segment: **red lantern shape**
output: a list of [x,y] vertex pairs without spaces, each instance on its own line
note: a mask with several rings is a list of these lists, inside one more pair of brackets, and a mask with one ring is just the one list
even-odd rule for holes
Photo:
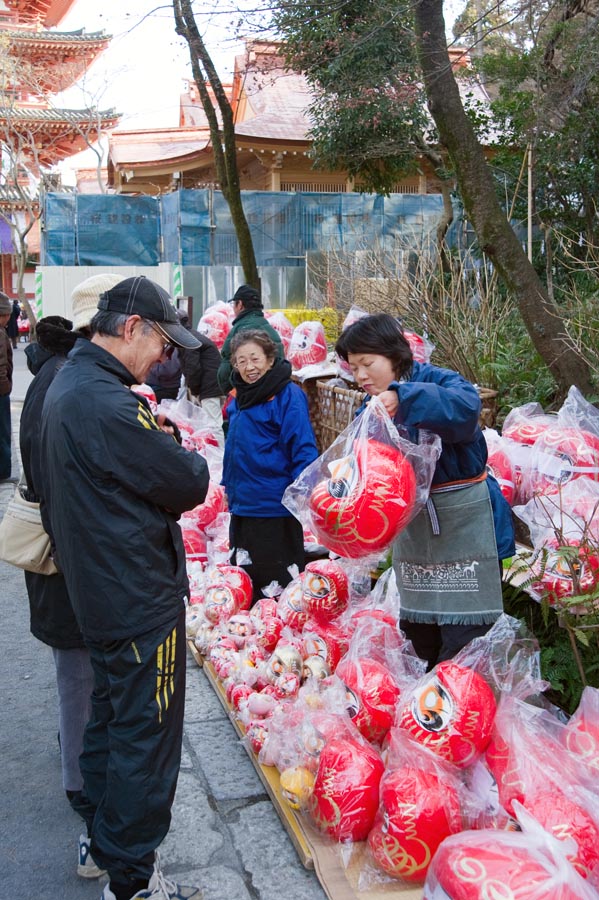
[[335,461],[330,467],[331,477],[318,483],[310,496],[311,527],[321,543],[342,557],[357,558],[385,549],[410,520],[414,510],[417,485],[413,467],[400,451],[389,445],[370,439],[359,439],[354,442],[354,454]]

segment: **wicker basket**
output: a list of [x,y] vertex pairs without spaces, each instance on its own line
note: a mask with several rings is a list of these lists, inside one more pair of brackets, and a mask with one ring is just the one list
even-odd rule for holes
[[324,451],[353,420],[356,411],[364,400],[365,395],[362,391],[349,389],[333,385],[324,381],[316,381],[316,400],[312,412],[312,422],[320,450]]

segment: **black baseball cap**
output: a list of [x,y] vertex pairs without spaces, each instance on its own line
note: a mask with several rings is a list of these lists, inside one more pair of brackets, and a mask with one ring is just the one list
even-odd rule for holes
[[97,309],[129,315],[138,315],[142,318],[154,322],[158,331],[162,333],[166,340],[177,346],[187,349],[197,349],[202,345],[180,322],[170,296],[165,289],[145,276],[135,276],[122,281],[100,295]]
[[259,304],[261,303],[260,294],[256,288],[246,284],[239,287],[229,302],[233,303],[239,301],[243,303],[249,303],[253,305]]

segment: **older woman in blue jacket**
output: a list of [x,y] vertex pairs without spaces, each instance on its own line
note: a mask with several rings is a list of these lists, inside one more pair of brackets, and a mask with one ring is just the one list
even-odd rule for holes
[[378,396],[396,424],[407,427],[413,440],[417,440],[417,429],[424,429],[439,435],[442,443],[427,505],[398,537],[393,547],[393,563],[401,600],[401,628],[411,640],[418,655],[432,665],[451,657],[471,640],[485,633],[502,613],[501,561],[516,552],[511,512],[494,477],[486,471],[487,446],[478,421],[481,403],[476,388],[455,371],[413,361],[410,348],[396,319],[386,313],[361,318],[343,332],[336,345],[336,352],[348,362],[357,382],[369,396]]
[[291,581],[290,566],[295,565],[303,572],[305,562],[302,526],[281,503],[285,488],[319,455],[309,416],[306,396],[299,386],[291,382],[291,366],[287,360],[278,358],[276,345],[264,331],[247,329],[235,336],[231,344],[232,378],[235,395],[227,410],[229,423],[223,463],[223,479],[231,515],[230,535],[231,561],[244,567],[252,579],[255,601],[262,596],[262,589],[275,582],[284,587]]

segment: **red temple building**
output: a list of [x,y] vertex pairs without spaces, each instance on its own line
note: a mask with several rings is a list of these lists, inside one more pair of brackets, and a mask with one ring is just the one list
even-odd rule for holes
[[23,292],[14,284],[19,268],[18,232],[24,232],[33,219],[33,224],[27,236],[27,269],[31,268],[39,249],[39,234],[37,218],[39,214],[38,187],[55,188],[60,184],[53,170],[58,163],[93,144],[102,133],[114,127],[120,118],[114,110],[56,108],[53,97],[72,86],[82,77],[93,62],[109,45],[110,37],[102,32],[88,34],[82,29],[72,32],[60,32],[57,28],[76,0],[0,0],[0,56],[2,60],[0,90],[0,151],[2,155],[2,178],[0,184],[0,229],[2,289],[11,296]]

